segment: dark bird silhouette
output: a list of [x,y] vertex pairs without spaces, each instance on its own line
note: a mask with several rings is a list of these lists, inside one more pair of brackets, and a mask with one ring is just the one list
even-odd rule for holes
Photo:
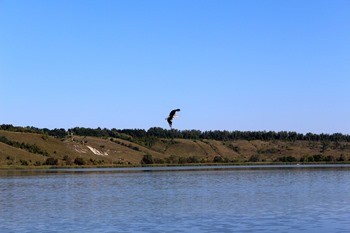
[[181,110],[179,109],[176,109],[172,110],[169,114],[169,115],[166,119],[170,127],[171,129],[172,127],[172,121],[175,116],[176,112]]

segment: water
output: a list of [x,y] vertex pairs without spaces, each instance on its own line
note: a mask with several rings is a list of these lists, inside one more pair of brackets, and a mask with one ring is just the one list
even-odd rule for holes
[[88,169],[22,171],[0,171],[0,232],[155,232],[318,232],[350,232],[350,166],[270,166],[268,167],[196,167],[174,168]]

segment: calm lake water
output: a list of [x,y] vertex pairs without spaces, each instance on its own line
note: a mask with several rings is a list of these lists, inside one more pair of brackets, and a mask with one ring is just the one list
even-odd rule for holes
[[72,169],[25,171],[0,171],[0,232],[162,232],[318,232],[350,232],[350,166],[298,166],[231,167],[193,167],[159,168],[99,169]]

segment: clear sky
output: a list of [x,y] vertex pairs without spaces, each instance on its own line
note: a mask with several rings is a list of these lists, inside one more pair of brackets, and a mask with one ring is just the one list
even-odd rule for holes
[[54,128],[89,127],[116,128],[121,129],[132,128],[169,127],[164,119],[173,108],[181,108],[180,117],[174,121],[174,128],[180,129],[257,131],[261,130],[309,132],[318,133],[350,133],[350,0],[342,0],[157,0],[90,0],[0,0],[0,124]]

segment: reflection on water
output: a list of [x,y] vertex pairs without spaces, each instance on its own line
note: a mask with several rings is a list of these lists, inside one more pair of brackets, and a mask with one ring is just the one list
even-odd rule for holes
[[306,167],[284,166],[282,167],[251,167],[216,167],[172,168],[92,169],[24,171],[0,171],[0,232],[349,232],[350,204],[350,166],[334,167],[320,167],[314,168]]

